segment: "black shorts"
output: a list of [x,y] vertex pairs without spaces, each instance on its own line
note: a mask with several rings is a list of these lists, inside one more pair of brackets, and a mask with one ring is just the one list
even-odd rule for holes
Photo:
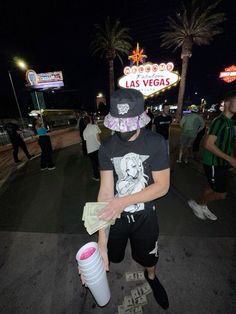
[[227,182],[227,176],[228,166],[214,166],[204,165],[204,169],[207,177],[208,182],[212,190],[219,193],[224,193],[226,192]]
[[121,218],[116,220],[116,224],[111,226],[109,235],[108,244],[108,253],[109,261],[115,263],[119,263],[124,259],[126,246],[127,246],[128,239],[130,240],[132,255],[133,258],[136,262],[145,267],[151,267],[156,265],[158,261],[159,254],[158,249],[158,243],[159,229],[157,215],[155,209],[146,210],[146,209],[140,212],[132,214],[128,213],[122,213]]

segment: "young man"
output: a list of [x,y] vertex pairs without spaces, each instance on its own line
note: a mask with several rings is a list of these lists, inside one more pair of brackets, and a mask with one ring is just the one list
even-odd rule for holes
[[88,155],[91,161],[91,163],[93,170],[93,175],[92,179],[96,181],[99,181],[99,172],[98,151],[101,143],[100,136],[101,131],[97,125],[91,123],[91,119],[88,115],[84,119],[85,126],[86,126],[83,132],[83,137],[86,142],[86,147]]
[[191,109],[191,113],[183,116],[180,122],[180,127],[182,128],[182,132],[180,138],[180,143],[179,156],[177,162],[177,163],[181,163],[182,161],[183,155],[184,157],[184,161],[187,165],[188,159],[191,152],[192,146],[196,138],[198,133],[205,127],[205,123],[203,119],[198,112],[199,110],[197,106],[192,104]]
[[21,136],[22,131],[18,125],[13,121],[11,122],[10,122],[5,125],[5,129],[8,134],[9,138],[13,148],[13,156],[15,163],[19,163],[20,161],[18,158],[18,154],[19,148],[21,148],[29,160],[33,158],[34,156],[34,155],[29,153],[25,142],[24,141]]
[[229,165],[236,167],[236,158],[232,156],[233,150],[233,144],[234,134],[232,117],[236,112],[236,91],[232,91],[225,96],[224,103],[224,109],[222,113],[212,121],[206,141],[204,146],[205,148],[203,156],[203,164],[209,186],[204,191],[198,202],[191,200],[188,203],[197,217],[201,219],[206,219],[215,220],[218,218],[208,209],[207,204],[211,201],[223,199],[226,197],[226,183],[227,173]]
[[169,129],[170,125],[172,122],[172,118],[170,114],[169,115],[170,106],[166,103],[165,102],[162,106],[162,110],[161,114],[157,116],[154,120],[154,123],[156,127],[156,132],[160,134],[164,137],[167,142],[168,150],[169,152]]
[[106,220],[115,219],[121,214],[121,216],[109,230],[99,230],[98,244],[104,261],[105,269],[108,270],[109,262],[119,263],[123,260],[128,239],[131,245],[133,259],[145,268],[145,276],[153,290],[154,295],[159,305],[166,309],[169,305],[166,292],[156,276],[155,272],[158,259],[158,223],[154,200],[166,194],[169,188],[169,182],[170,170],[166,143],[163,137],[144,128],[151,121],[144,110],[144,101],[143,96],[139,91],[132,89],[120,89],[115,92],[111,98],[110,113],[105,117],[104,126],[116,132],[101,145],[99,152],[100,172],[101,179],[98,201],[108,201],[108,204],[99,215],[99,218]]

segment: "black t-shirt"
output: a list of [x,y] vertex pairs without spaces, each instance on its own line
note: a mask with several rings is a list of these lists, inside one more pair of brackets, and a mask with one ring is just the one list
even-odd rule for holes
[[[120,197],[136,193],[153,183],[152,171],[160,171],[169,168],[169,160],[166,142],[162,136],[145,129],[141,129],[139,135],[135,141],[124,142],[115,134],[111,136],[104,142],[102,144],[99,150],[99,156],[100,170],[113,170],[115,187],[114,195]],[[128,206],[128,207],[123,211],[133,213],[141,210],[153,208],[153,202],[149,202],[145,203],[141,203]]]
[[169,127],[172,122],[172,117],[170,115],[164,116],[163,115],[159,115],[154,119],[154,123],[156,127],[156,132],[160,134],[167,140],[168,140],[169,136]]
[[20,135],[16,132],[20,130],[19,126],[17,124],[9,122],[9,123],[6,124],[4,128],[5,128],[6,132],[7,132],[10,139],[11,140],[17,140],[21,139]]

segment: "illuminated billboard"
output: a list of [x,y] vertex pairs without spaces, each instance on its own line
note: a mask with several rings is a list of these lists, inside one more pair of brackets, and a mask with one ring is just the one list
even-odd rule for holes
[[49,72],[37,74],[34,70],[28,70],[26,73],[26,78],[27,84],[25,85],[33,89],[42,89],[59,88],[63,86],[64,86],[63,77],[62,72],[60,71]]
[[231,66],[227,68],[225,68],[223,72],[220,72],[219,78],[220,78],[226,82],[226,83],[230,83],[234,81],[235,79],[236,81],[236,66],[234,65]]

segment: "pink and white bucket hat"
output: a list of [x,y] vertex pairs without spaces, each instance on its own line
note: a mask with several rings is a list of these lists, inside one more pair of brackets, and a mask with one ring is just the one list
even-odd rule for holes
[[142,93],[134,89],[120,89],[116,91],[111,97],[110,106],[110,110],[109,114],[105,116],[104,125],[108,128],[114,131],[122,132],[122,133],[136,130],[142,128],[147,125],[150,121],[150,117],[146,113],[144,110],[144,99]]

